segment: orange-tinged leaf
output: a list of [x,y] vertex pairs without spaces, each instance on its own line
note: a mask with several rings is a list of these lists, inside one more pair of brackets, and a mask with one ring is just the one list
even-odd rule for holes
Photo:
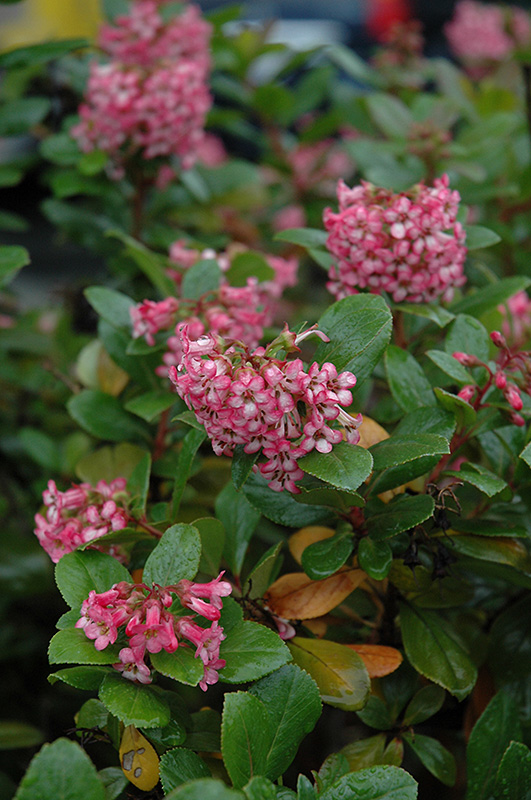
[[321,617],[319,618],[311,619],[304,622],[306,628],[307,628],[319,639],[324,637],[328,628],[327,617]]
[[312,580],[304,573],[289,573],[282,576],[271,586],[265,596],[265,601],[273,613],[286,619],[297,620],[310,619],[321,616],[327,613],[338,605],[367,578],[366,572],[352,568],[340,571],[324,579],[317,581]]
[[390,434],[378,423],[370,417],[363,415],[363,422],[359,429],[360,438],[358,445],[366,449],[379,442],[389,438]]
[[133,785],[144,791],[149,791],[155,787],[159,780],[159,757],[151,744],[140,732],[135,726],[129,724],[124,730],[119,751],[120,761],[124,774]]
[[363,661],[371,678],[378,678],[386,676],[396,670],[402,662],[403,658],[401,653],[396,649],[392,647],[380,645],[356,644],[345,645],[357,652]]
[[333,529],[321,526],[308,526],[299,530],[290,536],[288,543],[289,549],[291,554],[297,563],[301,564],[301,560],[302,552],[310,545],[314,543],[334,536],[335,532]]

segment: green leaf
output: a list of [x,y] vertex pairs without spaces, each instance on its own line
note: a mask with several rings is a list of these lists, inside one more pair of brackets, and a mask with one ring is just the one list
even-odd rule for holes
[[275,241],[284,241],[304,247],[311,248],[321,247],[325,245],[329,235],[324,231],[319,229],[305,228],[294,228],[281,231],[274,236]]
[[[340,752],[341,756],[346,760],[349,768],[343,774],[350,772],[356,771],[379,764],[383,763],[383,757],[385,746],[385,735],[381,733],[377,735],[354,741],[342,748]],[[340,774],[335,780],[342,776]]]
[[417,783],[412,776],[400,768],[393,766],[374,766],[360,771],[348,773],[337,781],[323,793],[319,795],[319,800],[337,800],[343,798],[350,800],[415,800],[417,796]]
[[515,699],[522,722],[527,727],[531,721],[531,697],[529,677],[529,667],[531,656],[531,595],[528,593],[516,603],[511,603],[496,619],[490,631],[490,642],[488,660],[488,666],[497,686],[505,690]]
[[494,800],[512,800],[512,798],[519,798],[519,800],[531,800],[531,753],[528,747],[521,743],[512,741],[504,754],[499,767],[494,788]]
[[42,431],[34,428],[24,427],[19,430],[19,440],[24,451],[41,467],[47,471],[56,471],[60,469],[60,453],[57,441]]
[[226,279],[231,286],[242,287],[247,285],[247,279],[252,277],[256,278],[259,282],[269,281],[275,279],[275,271],[267,262],[263,255],[252,251],[248,251],[237,254],[232,260],[230,267],[225,275]]
[[487,331],[483,325],[474,316],[470,316],[466,314],[459,314],[452,324],[445,342],[445,349],[447,353],[451,355],[455,352],[464,352],[474,355],[483,361],[488,361],[491,342]]
[[150,688],[141,684],[127,680],[117,674],[108,674],[104,679],[99,690],[99,698],[108,710],[112,714],[122,721],[125,726],[130,725],[143,728],[160,727],[166,726],[170,720],[170,709],[164,700]]
[[417,409],[404,416],[395,429],[394,434],[401,437],[413,436],[416,437],[419,431],[436,434],[450,440],[456,428],[456,424],[454,415],[436,406],[432,407],[430,406]]
[[150,250],[133,238],[118,230],[108,230],[105,235],[118,239],[125,245],[125,254],[131,258],[150,281],[154,287],[158,289],[164,297],[175,295],[175,284],[171,278],[167,275],[165,270],[166,266],[165,260],[158,254]]
[[92,286],[84,290],[85,297],[97,313],[109,323],[115,327],[120,327],[131,331],[132,327],[132,323],[130,311],[137,304],[128,296],[115,290],[101,286]]
[[226,639],[222,642],[220,650],[220,657],[226,660],[226,665],[220,672],[221,680],[228,683],[241,683],[257,679],[266,675],[284,665],[290,658],[290,652],[277,633],[255,622],[246,621],[228,631]]
[[0,68],[4,69],[8,69],[32,66],[45,63],[58,58],[74,50],[90,47],[89,41],[83,37],[38,43],[34,45],[19,47],[0,54]]
[[314,359],[320,363],[327,361],[333,363],[339,372],[346,370],[353,372],[357,379],[358,387],[371,376],[374,368],[383,354],[390,338],[392,327],[392,315],[384,300],[380,296],[368,294],[358,294],[343,299],[330,306],[320,318],[318,328],[330,338],[330,343],[319,343]]
[[199,531],[201,542],[201,558],[199,566],[199,571],[205,573],[214,577],[218,575],[220,563],[225,541],[225,531],[224,527],[220,521],[212,517],[201,518],[192,522],[193,526]]
[[503,564],[514,568],[525,574],[531,574],[531,557],[522,541],[505,537],[464,535],[455,531],[447,545],[457,552],[482,561],[488,561],[499,564]]
[[471,426],[475,423],[477,415],[473,407],[467,402],[461,398],[437,387],[433,390],[439,404],[447,411],[454,414],[458,428],[467,428]]
[[514,698],[502,691],[495,695],[475,725],[470,735],[467,747],[467,775],[468,779],[466,796],[466,800],[489,800],[492,796],[495,786],[497,771],[506,750],[512,741],[521,741],[522,734],[518,718],[518,711]]
[[221,279],[222,273],[217,261],[212,259],[205,259],[197,262],[187,269],[182,280],[180,295],[184,299],[198,300],[203,296],[218,289]]
[[454,786],[456,779],[456,763],[453,755],[434,738],[416,733],[404,732],[403,739],[409,746],[428,770],[443,783],[448,786]]
[[115,442],[131,440],[137,441],[149,439],[149,434],[145,426],[134,417],[124,410],[118,399],[101,391],[87,389],[71,397],[67,403],[67,408],[70,415],[84,430],[97,438]]
[[519,455],[519,459],[520,457],[530,468],[531,466],[531,441]]
[[369,112],[373,120],[383,133],[391,138],[398,138],[405,139],[414,121],[411,112],[407,106],[396,97],[390,94],[382,93],[373,93],[366,96],[366,101]]
[[16,245],[9,246],[5,245],[0,245],[0,287],[6,286],[15,276],[20,269],[30,263],[30,257],[26,248]]
[[438,327],[443,328],[451,322],[454,318],[454,314],[441,306],[433,304],[400,304],[396,306],[396,310],[409,314],[427,319],[435,323]]
[[358,554],[359,566],[371,577],[376,580],[382,580],[388,575],[393,558],[391,547],[386,541],[375,541],[369,536],[361,539],[358,546]]
[[58,631],[51,639],[48,650],[48,656],[50,663],[78,663],[92,665],[104,665],[118,662],[119,646],[107,646],[104,650],[98,651],[94,646],[94,642],[88,639],[82,630],[71,628]]
[[216,515],[223,525],[226,533],[224,550],[224,554],[231,571],[236,575],[240,574],[248,545],[260,518],[260,513],[250,504],[245,495],[237,491],[232,483],[228,483],[216,498],[215,507]]
[[201,445],[206,437],[206,433],[202,425],[199,429],[193,429],[186,434],[182,442],[179,457],[178,466],[173,489],[171,507],[171,521],[176,520],[184,491],[192,470],[194,459]]
[[384,701],[375,695],[370,695],[367,703],[362,709],[357,712],[359,717],[367,726],[372,727],[378,730],[389,730],[394,726],[395,720],[391,715],[390,710]]
[[531,283],[531,278],[520,276],[516,276],[497,281],[483,288],[469,294],[462,299],[452,304],[451,311],[455,313],[465,313],[475,317],[479,316],[503,303],[518,292],[526,289]]
[[245,453],[243,445],[237,445],[234,451],[231,466],[231,473],[233,485],[237,490],[241,489],[243,485],[250,475],[253,467],[259,456],[259,452],[249,454]]
[[422,723],[438,712],[441,708],[445,699],[445,692],[442,687],[435,685],[429,685],[423,687],[417,692],[409,703],[404,713],[403,724],[408,727]]
[[260,475],[253,473],[243,486],[243,492],[251,505],[262,514],[278,524],[299,528],[308,525],[317,524],[330,520],[331,514],[330,509],[317,505],[306,505],[297,501],[286,491],[279,493],[274,491],[269,488],[265,479]]
[[78,163],[78,169],[81,174],[87,176],[93,176],[102,172],[109,159],[109,156],[107,152],[100,150],[94,150],[89,152],[83,153]]
[[385,366],[390,389],[393,396],[403,410],[408,411],[425,406],[432,406],[436,403],[431,386],[420,365],[412,355],[401,348],[394,345],[389,345],[385,358]]
[[272,780],[276,780],[289,767],[295,756],[301,741],[315,726],[322,710],[319,690],[313,679],[305,672],[293,664],[284,666],[256,683],[250,689],[250,693],[258,698],[264,705],[268,716],[270,737],[267,742],[265,775]]
[[422,434],[417,435],[415,440],[394,436],[375,445],[370,448],[374,461],[374,470],[378,471],[417,460],[424,456],[441,456],[450,452],[447,440],[441,436],[434,434]]
[[280,542],[270,547],[259,560],[250,573],[247,578],[243,588],[243,594],[251,599],[262,597],[273,581],[276,575],[282,559],[281,552],[284,543]]
[[173,789],[191,780],[207,777],[211,777],[210,771],[201,757],[194,752],[185,748],[179,747],[165,751],[160,760],[160,777],[165,795]]
[[8,103],[3,105],[0,115],[0,136],[15,136],[26,133],[33,127],[42,121],[50,111],[51,106],[51,102],[48,98],[42,97],[26,97],[22,98],[11,99]]
[[177,584],[181,579],[192,580],[196,576],[199,565],[201,550],[201,544],[198,530],[190,524],[178,523],[167,529],[155,548],[149,556],[144,567],[143,580],[146,584],[156,583],[162,586]]
[[105,800],[105,792],[103,784],[99,778],[95,767],[83,749],[75,742],[61,738],[50,744],[45,744],[31,762],[25,775],[15,795],[14,800],[72,800]]
[[125,410],[132,413],[148,422],[154,421],[161,413],[170,408],[176,403],[176,396],[156,391],[151,391],[136,397],[126,402],[124,406]]
[[[129,354],[128,349],[134,341],[127,330],[115,327],[101,317],[98,324],[98,335],[105,349],[114,362],[124,370],[144,389],[153,389],[157,380],[154,370],[159,366],[160,355],[155,348],[141,358]],[[133,417],[133,421],[141,428],[144,428],[143,424]]]
[[307,672],[314,680],[319,688],[321,698],[325,703],[346,710],[357,711],[366,704],[370,689],[370,680],[363,661],[355,651],[340,644],[322,639],[306,639],[296,636],[288,645],[295,663]]
[[60,559],[55,568],[55,579],[61,595],[71,608],[80,609],[82,602],[87,598],[90,591],[94,590],[99,593],[109,590],[113,584],[123,581],[131,582],[131,576],[124,566],[113,557],[95,550],[89,551],[75,551],[67,554]]
[[151,457],[150,453],[146,453],[144,457],[137,464],[134,468],[127,482],[126,491],[131,495],[131,503],[130,507],[133,514],[145,514],[147,499],[149,489],[151,470]]
[[23,722],[7,720],[0,720],[0,750],[7,750],[34,747],[42,743],[44,737],[42,733],[32,725]]
[[373,87],[382,87],[385,81],[378,71],[372,69],[368,63],[354,52],[351,48],[341,44],[334,44],[326,47],[325,51],[328,58],[345,72],[351,78]]
[[432,516],[434,509],[434,499],[427,495],[401,495],[393,498],[391,502],[386,505],[384,510],[371,516],[366,515],[366,522],[369,535],[375,542],[387,539],[403,531],[409,530],[425,521]]
[[265,775],[266,769],[268,746],[271,736],[269,717],[263,703],[257,698],[247,693],[241,692],[225,694],[222,725],[222,752],[224,763],[235,788],[241,788],[253,777],[257,775]]
[[464,367],[451,355],[443,351],[435,350],[430,350],[425,353],[444,373],[448,375],[459,385],[468,384],[475,384],[476,382],[471,373]]
[[62,166],[72,166],[78,163],[82,155],[76,141],[66,132],[50,135],[40,143],[40,152],[42,156],[55,164]]
[[452,475],[474,486],[489,497],[493,497],[507,487],[507,483],[492,472],[483,466],[469,462],[464,462],[460,467],[459,471],[448,471],[444,474]]
[[460,700],[467,696],[474,687],[477,677],[476,667],[458,642],[451,637],[442,626],[439,614],[403,603],[400,607],[400,621],[404,646],[408,659],[415,669],[430,680],[446,689]]
[[48,681],[53,684],[59,681],[79,689],[90,691],[97,691],[103,679],[108,672],[105,667],[97,666],[80,666],[60,670],[48,676]]
[[14,212],[2,210],[0,208],[0,230],[19,233],[26,232],[29,228],[29,224],[25,217]]
[[254,776],[243,789],[247,800],[277,800],[278,795],[276,791],[277,787],[269,780],[261,776]]
[[79,479],[95,486],[100,479],[110,482],[118,477],[129,478],[135,466],[142,460],[146,451],[138,446],[127,443],[121,443],[115,446],[104,446],[82,458],[76,465],[76,473]]
[[203,679],[204,671],[203,665],[201,660],[195,657],[194,653],[191,649],[181,646],[173,653],[169,653],[163,650],[155,654],[151,654],[151,661],[154,668],[163,675],[185,684],[195,686]]
[[475,250],[492,246],[500,242],[501,238],[497,233],[490,229],[479,225],[465,225],[466,237],[466,246],[469,251]]
[[190,781],[174,790],[169,794],[165,796],[165,800],[245,800],[245,795],[240,791],[228,788],[223,782],[217,779],[209,778],[204,778]]
[[333,536],[321,541],[315,542],[304,549],[301,558],[301,565],[308,576],[314,580],[320,580],[334,574],[346,561],[352,552],[353,546],[353,539],[351,529],[344,532],[338,532]]
[[343,441],[335,445],[330,453],[323,454],[315,450],[297,461],[300,467],[306,472],[338,488],[348,491],[355,491],[371,473],[373,464],[371,454],[364,448]]

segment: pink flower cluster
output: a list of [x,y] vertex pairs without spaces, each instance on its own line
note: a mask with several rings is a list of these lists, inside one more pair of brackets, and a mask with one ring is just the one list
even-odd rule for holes
[[[246,453],[262,453],[266,460],[256,467],[274,491],[300,492],[295,482],[304,476],[297,460],[313,450],[326,453],[344,439],[353,444],[359,441],[358,428],[362,421],[361,414],[353,418],[340,407],[349,407],[353,401],[350,390],[356,383],[356,377],[348,371],[339,374],[332,363],[320,365],[314,362],[306,372],[301,359],[287,360],[278,359],[269,354],[283,344],[291,351],[302,338],[286,330],[266,351],[261,347],[253,351],[229,346],[212,333],[193,340],[189,334],[189,326],[184,323],[177,327],[184,356],[178,369],[171,366],[169,375],[179,394],[204,426],[216,454],[232,456],[235,446],[242,444]],[[331,427],[335,422],[340,428]]]
[[516,294],[507,300],[506,305],[500,305],[498,309],[505,319],[502,324],[502,331],[504,335],[513,347],[520,347],[530,340],[531,334],[531,300],[526,291],[521,291]]
[[[144,584],[134,584],[120,582],[104,593],[91,592],[81,606],[81,616],[76,624],[94,644],[95,648],[100,651],[117,641],[121,628],[125,627],[125,634],[129,643],[119,651],[119,662],[113,665],[127,679],[146,684],[152,681],[151,672],[145,661],[146,652],[155,654],[163,650],[169,653],[175,652],[179,646],[188,646],[190,642],[196,649],[195,656],[201,659],[204,667],[204,675],[199,684],[204,691],[218,680],[218,670],[224,667],[226,662],[219,657],[219,647],[225,636],[219,622],[222,599],[232,592],[231,584],[221,580],[222,572],[216,579],[204,584],[183,580],[177,584],[164,587],[155,584],[151,589]],[[168,610],[175,600],[172,595],[176,595],[182,607],[193,611],[195,615],[175,616]],[[203,627],[195,622],[198,615],[211,622],[210,627]]]
[[[454,352],[452,356],[467,368],[481,367],[486,370],[487,378],[482,386],[470,384],[463,386],[457,395],[462,399],[472,405],[477,410],[488,404],[486,401],[490,392],[496,388],[500,391],[511,409],[509,416],[512,423],[518,426],[525,426],[525,420],[519,413],[523,407],[521,392],[531,396],[531,352],[526,351],[512,350],[507,344],[505,337],[499,331],[495,331],[490,334],[492,342],[500,350],[494,371],[489,365],[475,356],[462,352]],[[520,373],[517,384],[514,375]]]
[[113,157],[112,177],[123,177],[126,161],[138,155],[145,159],[176,156],[185,170],[195,162],[204,134],[204,121],[211,104],[211,98],[206,83],[210,62],[208,47],[210,26],[200,18],[198,10],[191,5],[181,14],[166,22],[161,14],[165,4],[147,0],[137,0],[132,6],[130,15],[119,18],[117,27],[104,26],[101,35],[101,45],[114,59],[105,64],[92,63],[85,99],[79,110],[80,122],[70,130],[84,152],[101,149]]
[[[214,332],[226,340],[237,341],[251,348],[256,347],[263,335],[264,327],[273,321],[277,305],[277,301],[285,287],[293,285],[296,281],[297,259],[286,259],[267,255],[266,260],[275,272],[274,279],[260,283],[256,278],[248,278],[245,287],[233,287],[224,278],[217,290],[197,301],[192,302],[171,297],[159,302],[147,300],[130,310],[133,327],[133,338],[144,336],[148,344],[154,345],[154,335],[160,331],[173,329],[173,333],[167,340],[168,350],[163,357],[164,366],[158,368],[157,373],[166,378],[168,367],[179,364],[182,356],[181,342],[175,328],[177,317],[187,319],[190,338],[197,339],[207,331]],[[185,270],[201,259],[215,258],[223,272],[231,266],[231,254],[223,253],[219,255],[210,250],[198,251],[186,247],[181,240],[171,247],[170,256],[175,263]],[[179,286],[182,279],[182,271],[171,270],[170,274]]]
[[452,50],[463,61],[472,65],[502,61],[513,53],[516,48],[529,45],[531,41],[531,19],[528,13],[521,8],[479,3],[474,0],[462,0],[456,6],[453,18],[445,27],[445,32]]
[[129,497],[125,491],[126,483],[125,478],[118,478],[108,483],[102,480],[94,487],[87,483],[81,483],[63,492],[58,490],[54,480],[49,480],[47,489],[43,493],[43,501],[47,509],[45,517],[40,514],[35,515],[36,527],[34,531],[41,545],[55,564],[66,554],[74,550],[79,546],[95,540],[112,531],[120,530],[126,527],[130,518],[126,507]]
[[439,297],[450,301],[455,287],[462,286],[466,281],[463,270],[466,253],[464,228],[456,219],[460,197],[457,191],[450,191],[448,178],[445,174],[430,187],[421,183],[406,192],[396,194],[366,182],[351,189],[341,180],[338,185],[339,213],[334,213],[329,207],[324,211],[324,223],[328,232],[327,247],[336,260],[330,271],[328,289],[338,299],[357,293],[361,288],[377,294],[387,292],[395,302],[429,302]]

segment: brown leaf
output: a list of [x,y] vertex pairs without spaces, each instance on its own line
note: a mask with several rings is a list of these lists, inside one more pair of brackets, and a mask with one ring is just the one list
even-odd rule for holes
[[336,533],[333,529],[321,526],[307,526],[297,531],[289,537],[288,545],[291,554],[297,563],[301,564],[301,555],[305,548],[314,543],[331,537]]
[[360,569],[349,568],[336,573],[322,580],[316,581],[312,580],[304,573],[289,573],[282,576],[271,586],[265,596],[265,601],[273,613],[286,619],[301,620],[319,617],[327,613],[338,605],[367,578],[366,573]]
[[356,644],[347,644],[346,646],[357,652],[363,661],[371,678],[381,678],[395,671],[400,665],[403,659],[402,654],[396,649],[392,647],[380,645]]

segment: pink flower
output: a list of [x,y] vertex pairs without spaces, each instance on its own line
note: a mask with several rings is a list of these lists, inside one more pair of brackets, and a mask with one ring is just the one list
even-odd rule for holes
[[[221,572],[216,579],[204,584],[196,583],[186,580],[181,580],[176,588],[181,604],[208,619],[214,621],[219,619],[222,606],[222,597],[228,596],[232,591],[232,585],[226,581],[221,581],[224,572]],[[207,598],[210,602],[209,604],[198,598]]]
[[327,247],[336,260],[329,273],[331,281],[326,285],[337,300],[365,289],[376,294],[387,292],[395,302],[430,302],[438,297],[450,301],[455,287],[461,287],[466,281],[463,270],[466,253],[464,228],[456,220],[460,194],[449,189],[448,176],[435,180],[433,188],[420,183],[408,191],[396,194],[366,182],[349,189],[341,180],[338,185],[339,213],[326,209],[324,213],[324,223],[328,232]]
[[148,684],[152,682],[151,674],[149,669],[142,659],[137,657],[131,648],[122,648],[119,654],[120,662],[112,665],[116,670],[122,673],[123,677],[132,681],[144,684]]
[[147,300],[137,306],[131,307],[130,312],[131,318],[133,325],[133,338],[145,337],[147,343],[152,346],[155,344],[154,335],[160,331],[171,327],[172,323],[175,324],[175,317],[179,307],[179,303],[177,299],[173,297],[169,297],[164,300],[159,302]]
[[502,325],[502,331],[506,338],[513,346],[520,347],[524,345],[529,339],[531,335],[531,300],[526,291],[520,291],[507,300],[508,303],[498,306],[498,310],[505,318]]

